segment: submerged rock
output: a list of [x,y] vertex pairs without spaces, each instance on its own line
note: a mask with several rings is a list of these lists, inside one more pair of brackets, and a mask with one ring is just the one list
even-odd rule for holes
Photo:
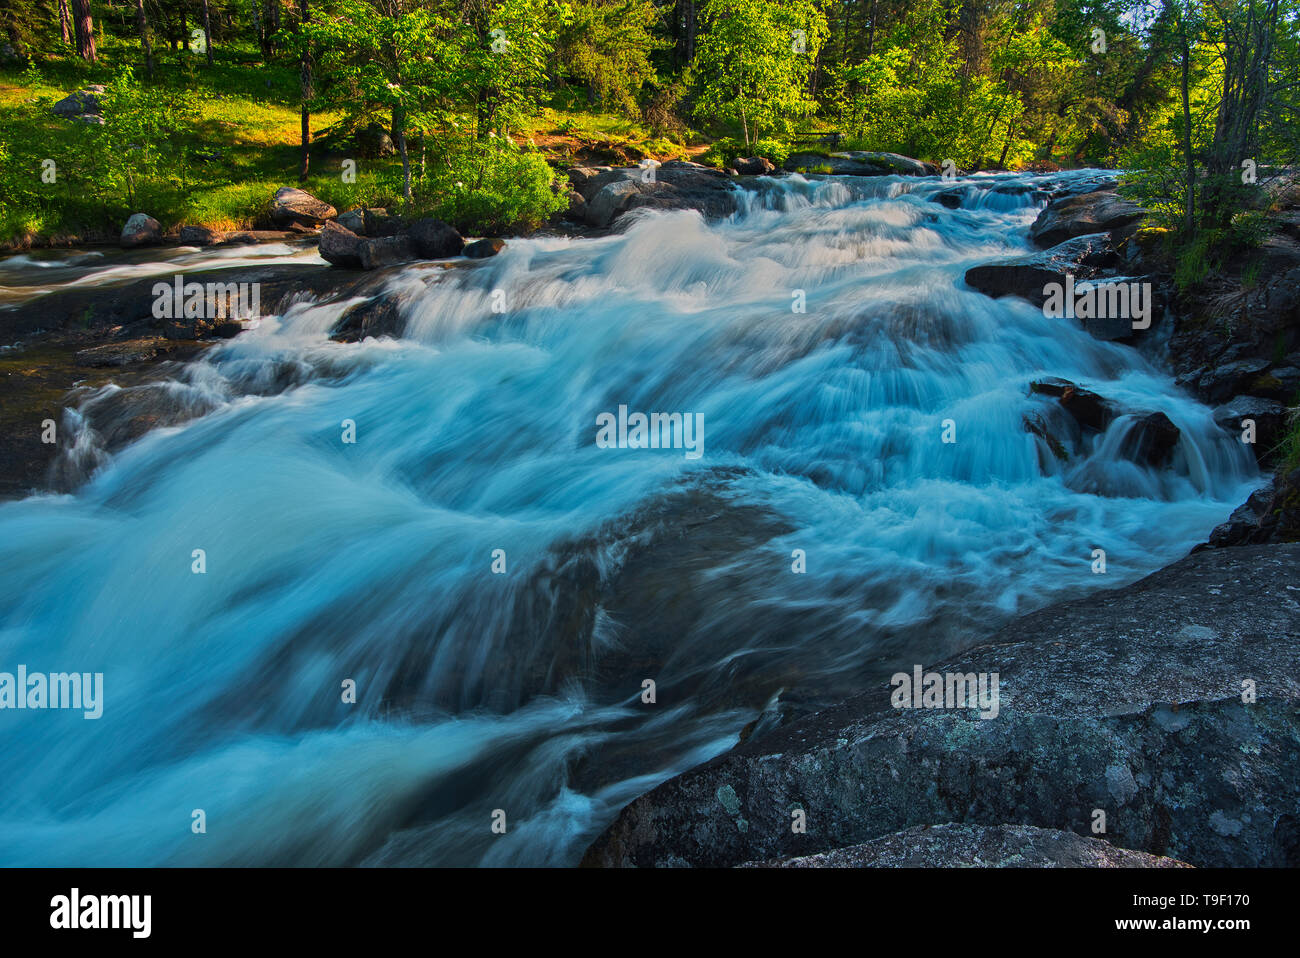
[[[628,805],[588,850],[583,864],[596,866],[727,865],[813,855],[866,843],[921,824],[1030,825],[1088,836],[1103,812],[1108,843],[1201,866],[1300,866],[1300,769],[1293,760],[1300,747],[1300,605],[1293,588],[1300,575],[1300,544],[1201,551],[1128,587],[1049,607],[1013,622],[992,641],[926,670],[943,674],[999,674],[998,714],[985,720],[972,708],[891,708],[892,685],[885,680],[850,700],[738,747],[665,783]],[[791,830],[792,810],[803,810],[806,833]]]

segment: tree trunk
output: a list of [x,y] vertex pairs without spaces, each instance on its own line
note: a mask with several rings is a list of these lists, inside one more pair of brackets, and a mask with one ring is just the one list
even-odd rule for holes
[[202,0],[203,30],[204,28],[206,60],[209,67],[213,66],[213,39],[210,26],[209,0]]
[[58,6],[60,19],[62,42],[66,45],[70,44],[71,40],[71,21],[68,7],[67,0],[58,0]]
[[1191,143],[1191,133],[1192,123],[1189,100],[1190,44],[1184,23],[1182,27],[1181,74],[1181,95],[1183,118],[1183,150],[1186,168],[1186,190],[1184,216],[1184,227],[1190,238],[1195,222],[1195,201],[1196,175]]
[[[312,95],[312,65],[309,51],[304,47],[300,64],[300,75],[302,100],[301,111],[301,145],[299,179],[300,184],[306,182],[309,173],[310,117],[310,109],[309,102]],[[310,22],[311,18],[309,0],[299,0],[300,23],[304,24]]]
[[71,7],[78,55],[88,62],[95,62],[97,58],[93,20],[90,12],[88,0],[71,0]]
[[403,174],[403,198],[408,206],[413,205],[412,182],[412,176],[406,132],[406,118],[404,109],[395,106],[392,112],[392,123],[394,139],[401,158]]
[[145,57],[146,69],[146,74],[149,79],[153,79],[154,67],[148,24],[143,0],[136,0],[136,10],[137,24]]

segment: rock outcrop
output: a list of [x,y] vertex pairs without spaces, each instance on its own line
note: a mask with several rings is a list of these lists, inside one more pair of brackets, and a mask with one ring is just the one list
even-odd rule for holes
[[575,192],[583,198],[578,206],[587,225],[598,228],[608,228],[617,218],[634,209],[695,210],[709,218],[724,218],[737,210],[736,188],[725,173],[697,164],[680,161],[671,161],[650,169],[638,167],[610,168],[575,168],[569,171],[570,182]]
[[1052,247],[1075,237],[1114,230],[1136,223],[1145,216],[1145,210],[1132,202],[1122,199],[1112,192],[1098,191],[1090,193],[1068,196],[1053,201],[1042,211],[1030,228],[1029,237],[1042,248]]
[[[1300,866],[1300,694],[1300,603],[1293,583],[1300,581],[1300,544],[1200,551],[1128,587],[1049,607],[1013,622],[991,642],[924,670],[955,675],[999,673],[1000,683],[996,718],[969,708],[893,708],[887,678],[844,703],[750,741],[663,784],[627,806],[587,852],[583,864],[596,866],[727,865],[805,857],[861,845],[919,825],[1031,826],[1088,835],[1105,814],[1105,840],[1115,846],[1205,866]],[[802,835],[790,826],[797,810],[807,823]]]
[[769,868],[854,868],[873,867],[900,868],[963,867],[994,868],[1186,868],[1191,866],[1174,859],[1116,847],[1095,837],[1083,837],[1072,832],[1015,825],[989,826],[953,823],[930,826],[917,826],[857,845],[818,854],[739,866]]

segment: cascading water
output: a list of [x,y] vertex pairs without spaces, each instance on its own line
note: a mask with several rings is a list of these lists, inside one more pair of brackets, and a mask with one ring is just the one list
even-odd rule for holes
[[[762,709],[812,708],[876,684],[887,695],[887,675],[980,641],[1015,613],[1136,578],[1180,556],[1246,497],[1257,478],[1250,454],[1134,349],[1098,340],[1020,300],[992,300],[963,286],[967,267],[1026,250],[1035,178],[1006,177],[1007,190],[968,189],[958,210],[930,201],[944,181],[791,177],[766,183],[729,222],[707,224],[694,212],[647,213],[610,238],[514,240],[500,257],[460,269],[412,265],[389,284],[407,319],[405,338],[341,345],[327,339],[346,304],[297,306],[210,352],[162,388],[169,404],[205,415],[152,432],[109,459],[89,432],[78,437],[77,463],[98,468],[76,492],[0,505],[0,668],[104,673],[104,714],[9,710],[0,715],[0,864],[571,864],[620,806],[664,778],[728,748]],[[1066,435],[1064,460],[1024,426],[1026,415],[1059,415],[1028,383],[1048,375],[1070,379],[1135,410],[1163,411],[1182,431],[1171,462],[1159,470],[1124,458],[1133,419],[1122,416],[1101,436]],[[598,448],[597,415],[629,411],[703,414],[703,450]],[[1092,574],[1095,548],[1107,551],[1107,575]],[[205,812],[206,834],[191,831],[193,810]],[[505,812],[506,834],[491,831],[494,810]],[[344,681],[356,682],[356,704],[342,702]],[[644,680],[655,681],[656,703],[642,702]]]

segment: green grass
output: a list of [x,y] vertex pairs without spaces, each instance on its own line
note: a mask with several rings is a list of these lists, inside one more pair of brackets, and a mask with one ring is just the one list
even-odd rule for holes
[[[263,62],[260,49],[246,44],[218,46],[211,69],[201,57],[158,46],[153,87],[180,93],[193,111],[194,131],[187,144],[196,161],[165,184],[154,184],[133,203],[96,197],[84,182],[78,185],[74,159],[85,144],[88,127],[54,116],[49,109],[56,101],[90,83],[108,83],[121,65],[130,65],[142,81],[145,72],[138,45],[108,36],[99,45],[100,62],[90,65],[69,54],[49,56],[38,62],[39,83],[17,69],[0,70],[1,147],[7,147],[10,165],[31,187],[24,202],[0,203],[0,244],[19,246],[113,240],[130,212],[149,212],[167,229],[187,224],[229,230],[265,226],[267,202],[279,186],[298,185],[300,118],[298,70],[286,65]],[[566,165],[591,148],[603,162],[633,162],[647,155],[661,160],[691,157],[693,134],[664,139],[625,117],[583,110],[577,92],[564,89],[515,139],[533,142],[553,166]],[[401,163],[397,158],[359,159],[355,183],[341,181],[343,153],[330,153],[318,142],[311,149],[311,175],[303,187],[341,210],[361,205],[399,206]],[[39,182],[39,161],[48,156],[60,164],[59,181],[48,186]],[[310,118],[315,138],[342,118],[339,113],[319,112]],[[418,174],[418,154],[411,157]]]

